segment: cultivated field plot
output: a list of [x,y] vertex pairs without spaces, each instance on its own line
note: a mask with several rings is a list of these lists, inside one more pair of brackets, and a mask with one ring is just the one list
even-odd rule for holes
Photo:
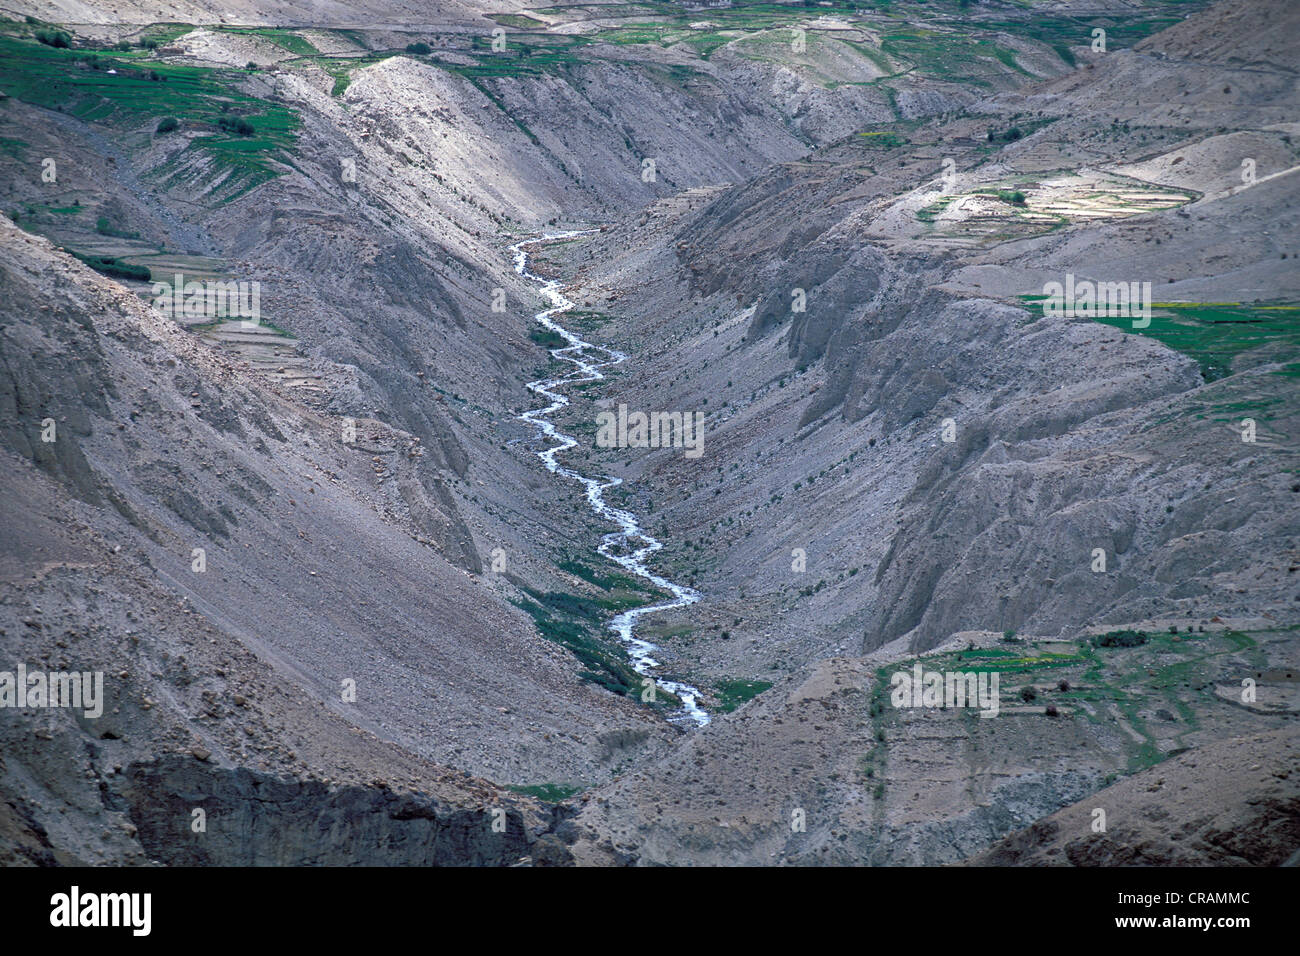
[[[252,97],[238,88],[247,71],[216,70],[164,62],[150,50],[118,49],[91,51],[57,48],[33,41],[12,24],[0,38],[0,89],[19,100],[113,128],[124,146],[143,151],[160,135],[185,136],[188,149],[150,174],[177,180],[212,182],[227,202],[283,172],[296,143],[299,119],[292,109]],[[158,126],[165,118],[175,122],[170,133]]]
[[[224,351],[265,377],[293,387],[305,389],[308,394],[324,393],[321,377],[312,370],[310,360],[297,348],[295,336],[265,319],[249,320],[223,315],[215,320],[202,316],[194,319],[178,313],[173,319],[201,337],[203,341]],[[236,284],[236,280],[226,270],[224,260],[210,257],[190,256],[164,252],[153,255],[139,255],[120,261],[143,264],[152,271],[153,282],[174,288],[178,275],[184,283],[213,281]],[[136,285],[137,291],[147,302],[152,300],[154,286]]]
[[236,319],[225,319],[194,328],[203,340],[232,354],[263,375],[287,385],[313,392],[323,392],[322,379],[311,370],[309,359],[296,349],[296,340],[289,334],[264,320],[255,323]]
[[1255,353],[1261,362],[1281,365],[1278,373],[1294,377],[1300,374],[1300,304],[1249,305],[1241,303],[1154,303],[1152,309],[1151,325],[1143,329],[1132,329],[1132,320],[1100,316],[1098,321],[1132,332],[1156,338],[1169,347],[1188,355],[1197,361],[1206,380],[1212,381],[1232,374],[1234,359],[1247,353]]
[[1180,206],[1195,200],[1197,195],[1099,171],[1081,170],[1043,179],[1023,177],[941,197],[918,211],[917,218],[930,226],[929,237],[950,243],[985,246],[1012,239],[1042,234],[1071,224],[1120,219]]
[[186,280],[217,280],[229,278],[225,270],[224,259],[164,251],[160,252],[115,253],[125,262],[149,268],[154,281],[171,283],[177,274],[183,275]]
[[[1241,370],[1233,365],[1240,356],[1250,355],[1252,365],[1273,365],[1273,373],[1289,377],[1300,376],[1300,304],[1288,302],[1254,303],[1228,302],[1153,302],[1151,306],[1150,324],[1135,328],[1133,317],[1096,314],[1094,320],[1128,333],[1151,337],[1197,361],[1205,382],[1214,382]],[[1020,295],[1020,300],[1036,311],[1043,308],[1047,297],[1040,294]]]
[[[920,657],[925,671],[999,674],[999,719],[1082,722],[1074,729],[1122,750],[1122,771],[1130,774],[1153,765],[1175,752],[1202,742],[1201,737],[1252,726],[1250,712],[1276,715],[1297,712],[1295,667],[1286,664],[1297,643],[1294,629],[1245,632],[1210,623],[1160,630],[1117,630],[1066,641],[1022,639],[1010,634],[998,645]],[[891,674],[909,670],[916,661],[906,661],[878,670],[873,713],[880,742],[891,740],[901,715],[890,703]],[[888,755],[878,749],[863,764],[878,771]],[[1243,704],[1242,680],[1254,680],[1253,697]],[[974,712],[962,712],[977,728],[980,720]]]
[[[861,31],[809,29],[802,35],[796,34],[794,29],[777,29],[748,35],[734,41],[730,47],[738,56],[755,61],[789,66],[798,70],[801,76],[826,88],[849,83],[867,84],[882,77],[895,75],[900,70],[871,43],[869,35]],[[795,40],[799,41],[799,49],[795,48]]]

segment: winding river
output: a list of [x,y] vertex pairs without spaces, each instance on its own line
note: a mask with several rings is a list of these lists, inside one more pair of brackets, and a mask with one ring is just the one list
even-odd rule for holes
[[556,322],[553,317],[570,310],[575,304],[561,293],[561,282],[544,278],[528,271],[527,247],[589,234],[592,230],[548,234],[511,245],[517,274],[538,283],[551,306],[533,317],[543,327],[563,337],[567,345],[549,350],[554,358],[572,364],[575,368],[561,377],[530,382],[527,387],[551,403],[524,413],[518,418],[535,426],[550,445],[537,454],[549,472],[583,484],[588,504],[597,516],[617,526],[620,530],[604,535],[597,551],[632,574],[649,581],[673,595],[672,600],[627,610],[614,617],[608,625],[628,652],[634,672],[651,680],[682,701],[683,707],[670,719],[677,723],[708,724],[709,715],[698,703],[701,693],[696,687],[655,676],[660,665],[653,655],[659,648],[634,634],[640,617],[698,602],[700,593],[663,577],[649,570],[645,561],[663,545],[645,532],[632,512],[611,506],[604,498],[603,490],[622,484],[620,477],[588,477],[558,463],[557,455],[577,445],[579,440],[558,430],[549,417],[571,403],[559,388],[606,378],[599,369],[624,362],[628,357],[622,352],[589,343]]

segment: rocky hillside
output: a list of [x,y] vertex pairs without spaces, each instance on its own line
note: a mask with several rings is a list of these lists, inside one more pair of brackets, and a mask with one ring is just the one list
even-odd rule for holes
[[[1291,563],[1295,411],[1291,393],[1296,342],[1286,302],[1294,295],[1295,179],[1291,126],[1270,123],[1294,90],[1294,73],[1242,67],[1222,83],[1236,99],[1212,114],[1199,104],[1176,126],[1097,114],[1056,123],[1040,102],[1068,113],[1054,84],[981,104],[979,119],[947,119],[888,134],[907,141],[886,149],[845,142],[698,202],[666,204],[625,233],[604,236],[586,251],[579,273],[594,304],[619,296],[621,344],[654,341],[667,360],[629,372],[606,397],[642,407],[707,408],[711,422],[707,474],[689,473],[678,455],[650,454],[630,471],[653,494],[663,527],[699,544],[676,556],[679,569],[705,583],[718,619],[739,615],[772,660],[787,654],[781,639],[868,650],[903,637],[919,651],[964,628],[1066,634],[1083,625],[1134,622],[1154,614],[1190,619],[1267,612],[1278,622],[1294,620]],[[1158,307],[1148,333],[1135,335],[1130,322],[1048,318],[1039,302],[1045,283],[1067,275],[1152,283]],[[1103,174],[1127,175],[1196,152],[1220,155],[1217,173],[1151,182],[1138,188],[1182,197],[1152,212]],[[978,130],[1039,126],[1008,144],[954,149],[953,187],[942,192],[942,157],[953,141],[979,144]],[[934,215],[929,208],[1014,188],[1027,195],[1024,208],[1002,200]],[[1158,61],[1155,41],[1148,52],[1118,52],[1089,71],[1102,83],[1139,56]],[[1086,171],[1062,169],[1078,142],[1104,141],[1110,156],[1092,154]],[[1252,153],[1271,178],[1241,190],[1239,153]],[[954,235],[976,218],[999,230],[986,237]],[[1063,204],[1072,191],[1105,209],[1071,211]],[[807,573],[790,571],[793,549],[807,550]],[[1242,441],[1244,418],[1257,421],[1256,441]],[[1167,80],[1201,71],[1171,62]],[[1028,217],[1039,208],[1054,218],[1047,229]],[[1107,571],[1091,570],[1098,547],[1107,553]],[[1226,334],[1258,325],[1259,335]],[[1236,137],[1230,156],[1217,144]],[[627,306],[630,288],[646,290]]]
[[[826,148],[741,186],[657,205],[629,230],[600,237],[575,264],[587,303],[628,315],[614,334],[619,347],[663,356],[618,378],[601,398],[643,408],[706,409],[710,421],[701,468],[672,450],[614,457],[592,449],[592,466],[630,479],[674,547],[663,563],[705,593],[704,602],[662,625],[674,668],[719,682],[772,681],[777,686],[633,779],[614,783],[583,810],[598,847],[642,860],[939,862],[960,859],[1001,829],[1072,802],[1106,778],[1185,745],[1251,729],[1253,719],[1208,733],[1206,710],[1221,711],[1218,669],[1161,701],[1077,690],[1083,671],[1068,682],[1091,703],[1066,721],[938,721],[881,727],[871,701],[889,675],[863,663],[962,646],[953,635],[1034,642],[1034,668],[1106,630],[1191,628],[1255,634],[1238,666],[1295,660],[1296,446],[1294,290],[1296,126],[1280,121],[1296,84],[1277,31],[1239,34],[1242,46],[1208,63],[1204,38],[1246,14],[1228,4],[1131,50],[1107,54],[1072,76],[977,103],[966,115],[887,129]],[[1046,283],[1069,274],[1098,281],[1151,282],[1156,305],[1150,328],[1139,333],[1128,319],[1053,318],[1039,305]],[[1073,751],[1097,744],[1092,719],[1132,709],[1134,719],[1117,739],[1146,749],[1147,757],[1089,764]],[[804,839],[789,829],[793,806],[819,815]],[[1264,173],[1243,189],[1242,158]],[[1157,731],[1164,712],[1181,731]]]
[[[229,360],[113,283],[36,239],[5,226],[7,256],[0,283],[12,308],[4,331],[7,487],[2,638],[10,658],[105,673],[106,711],[95,721],[65,711],[5,712],[4,787],[42,841],[89,862],[115,858],[144,827],[130,794],[160,755],[179,754],[195,763],[317,781],[319,795],[342,785],[411,792],[423,818],[513,804],[501,788],[436,767],[429,758],[490,775],[497,784],[588,773],[609,756],[601,733],[640,727],[642,739],[656,734],[654,722],[622,699],[579,682],[572,657],[538,638],[529,619],[449,562],[404,517],[403,485],[413,485],[415,439],[374,422],[362,430],[362,447],[343,442],[338,423],[248,378]],[[104,846],[72,839],[92,824],[82,814],[106,820]],[[160,779],[208,771],[171,762]],[[72,777],[51,769],[68,764],[86,768]],[[386,799],[352,790],[346,800]],[[530,841],[518,831],[511,853]],[[520,698],[537,702],[520,714]]]
[[[1276,866],[1296,864],[1293,848],[1300,844],[1298,795],[1294,769],[1298,755],[1296,734],[1293,730],[1277,734],[1253,736],[1210,745],[1124,780],[1042,820],[1026,830],[1017,831],[968,862],[975,865],[1171,866],[1228,865]],[[1104,831],[1096,828],[1097,809],[1106,810]]]
[[[543,864],[997,863],[1079,856],[1068,815],[1099,791],[1140,812],[1145,843],[1170,839],[1138,783],[1167,766],[1227,820],[1250,821],[1241,789],[1197,774],[1197,752],[1249,738],[1253,779],[1282,814],[1295,699],[1297,445],[1296,12],[1279,0],[1228,0],[1222,4],[1054,5],[1048,10],[804,7],[439,7],[437,22],[398,5],[47,5],[0,24],[0,288],[9,307],[0,323],[0,466],[13,493],[0,506],[0,645],[11,662],[104,672],[108,707],[100,719],[64,710],[0,711],[0,853],[7,862]],[[540,468],[526,382],[557,373],[535,286],[514,273],[511,244],[561,226],[590,231],[534,251],[531,269],[564,280],[574,328],[629,355],[600,386],[577,388],[557,424],[584,441],[564,459],[586,473],[626,479],[606,493],[665,543],[654,567],[702,592],[702,602],[642,621],[665,675],[701,687],[712,723],[692,731],[666,721],[672,702],[647,701],[607,620],[661,595],[594,552],[606,532],[577,489]],[[891,706],[890,675],[912,665],[1002,673],[1001,716]],[[596,412],[616,406],[706,413],[705,452],[594,447]],[[1049,315],[1042,296],[1066,279],[1151,284],[1151,322]],[[153,305],[179,273],[183,280],[257,284],[258,318],[168,315]],[[1295,840],[1281,825],[1249,852],[1214,851],[1207,820],[1192,857],[1276,863]],[[1128,860],[1119,835],[1098,860]]]

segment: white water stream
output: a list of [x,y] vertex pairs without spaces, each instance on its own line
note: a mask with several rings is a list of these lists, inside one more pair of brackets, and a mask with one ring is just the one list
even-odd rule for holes
[[571,403],[557,388],[604,379],[601,368],[622,363],[628,356],[618,351],[589,343],[554,321],[553,316],[569,311],[575,304],[562,294],[560,281],[543,278],[528,271],[526,247],[588,234],[581,230],[530,238],[511,246],[517,273],[540,284],[542,293],[553,305],[533,316],[543,327],[562,336],[568,345],[550,350],[551,355],[576,367],[561,377],[530,382],[527,388],[551,401],[547,406],[528,411],[517,417],[539,428],[538,434],[553,444],[537,453],[548,471],[583,484],[589,505],[597,516],[618,526],[620,530],[604,535],[597,551],[629,572],[675,595],[671,601],[631,609],[615,616],[608,625],[626,648],[634,671],[680,699],[684,706],[672,720],[704,726],[710,718],[698,703],[700,691],[694,686],[657,677],[656,645],[635,635],[635,627],[642,616],[691,604],[700,600],[699,592],[654,573],[646,566],[646,558],[662,548],[662,543],[645,532],[634,513],[608,505],[602,492],[623,482],[616,477],[591,478],[557,463],[557,455],[579,444],[575,438],[559,431],[548,418]]

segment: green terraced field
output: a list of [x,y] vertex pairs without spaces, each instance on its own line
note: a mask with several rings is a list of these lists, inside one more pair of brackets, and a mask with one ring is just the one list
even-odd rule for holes
[[[1213,382],[1232,374],[1234,358],[1248,351],[1267,348],[1269,361],[1284,363],[1278,374],[1296,377],[1300,358],[1300,305],[1292,303],[1250,304],[1232,303],[1171,303],[1153,303],[1150,327],[1133,328],[1133,319],[1126,317],[1095,316],[1094,320],[1127,333],[1151,337],[1196,360],[1206,381]],[[1041,295],[1021,295],[1020,299],[1036,311],[1045,297]]]
[[294,32],[288,30],[268,28],[254,28],[220,27],[219,29],[224,32],[258,37],[267,40],[297,56],[304,57],[312,57],[320,52],[306,39]]
[[1205,380],[1212,381],[1231,374],[1233,358],[1245,352],[1268,346],[1274,347],[1277,361],[1291,362],[1300,357],[1300,305],[1288,304],[1249,306],[1232,303],[1155,303],[1153,307],[1150,328],[1132,329],[1132,319],[1099,317],[1098,321],[1126,332],[1152,337],[1198,361]]
[[[1221,706],[1218,698],[1204,689],[1233,668],[1264,668],[1270,664],[1252,634],[1228,630],[1198,633],[1185,628],[1178,633],[1151,631],[1142,645],[1131,647],[1097,647],[1092,640],[1015,643],[1007,647],[974,648],[918,658],[926,671],[1000,673],[1000,696],[1004,708],[1021,704],[1016,691],[1022,684],[1057,685],[1040,691],[1034,705],[1057,705],[1065,709],[1059,719],[1085,720],[1096,725],[1114,723],[1117,713],[1141,740],[1127,735],[1126,772],[1133,773],[1170,757],[1169,749],[1160,749],[1157,734],[1142,715],[1162,708],[1178,718],[1164,730],[1166,739],[1173,739],[1176,748],[1191,744],[1186,735],[1201,728],[1204,717]],[[877,669],[875,701],[871,710],[880,734],[896,716],[889,697],[891,676],[897,671],[910,672],[916,659]],[[1060,689],[1060,680],[1068,681],[1067,689]]]
[[[183,128],[201,128],[206,134],[192,139],[187,150],[201,150],[217,161],[213,178],[229,176],[222,186],[228,200],[279,174],[295,146],[300,120],[294,110],[242,93],[238,87],[244,72],[155,63],[144,64],[130,54],[52,48],[31,40],[0,35],[0,87],[15,98],[40,107],[60,110],[88,122],[141,135],[167,116],[179,118]],[[251,137],[223,131],[216,123],[221,117],[244,119],[253,129]]]
[[141,32],[140,39],[150,41],[159,45],[165,45],[194,29],[191,24],[174,23],[158,23],[151,25]]
[[887,130],[864,131],[857,134],[864,139],[857,144],[878,149],[888,149],[908,145],[908,140],[897,133]]
[[964,81],[986,86],[983,76],[989,73],[992,66],[989,60],[995,60],[1011,70],[1027,76],[1031,75],[1016,62],[1013,52],[991,41],[958,34],[918,29],[888,33],[882,38],[881,49],[886,55],[896,60],[912,64],[919,73],[943,79]]

